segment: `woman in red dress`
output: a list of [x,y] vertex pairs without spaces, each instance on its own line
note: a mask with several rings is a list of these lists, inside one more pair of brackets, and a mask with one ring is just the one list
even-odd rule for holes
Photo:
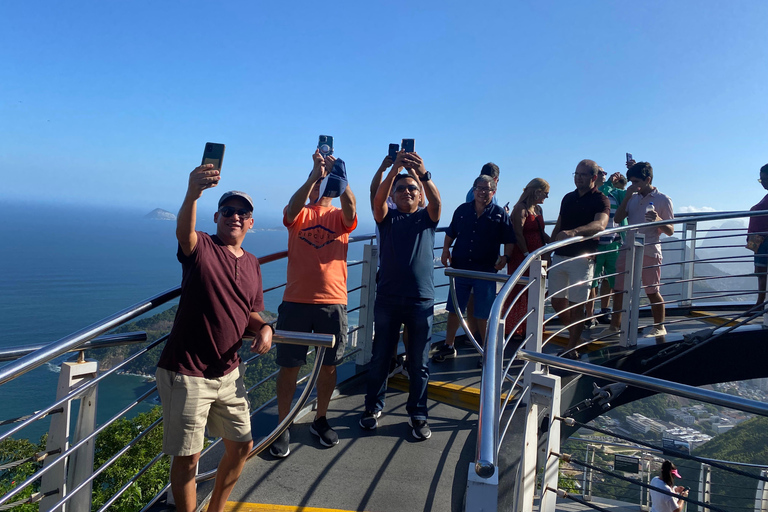
[[[544,232],[544,220],[541,205],[548,196],[550,188],[548,182],[540,178],[536,178],[528,183],[518,201],[514,206],[511,215],[511,220],[517,240],[506,272],[511,275],[529,253],[549,243],[550,237]],[[514,305],[505,322],[505,330],[508,335],[515,326],[527,312],[527,291]],[[514,287],[505,305],[505,312],[514,298],[522,289],[524,285],[518,285]],[[526,329],[526,322],[523,322],[515,331],[513,336],[516,338],[524,336]],[[528,276],[528,271],[523,275]]]

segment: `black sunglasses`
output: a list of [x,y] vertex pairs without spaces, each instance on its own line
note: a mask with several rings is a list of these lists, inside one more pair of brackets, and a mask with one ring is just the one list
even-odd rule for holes
[[252,217],[252,211],[240,208],[236,208],[229,206],[224,206],[219,209],[219,213],[226,218],[232,217],[235,213],[242,219],[248,219]]
[[395,188],[395,192],[402,192],[406,190],[410,191],[411,192],[415,192],[419,190],[419,187],[415,185],[400,185]]

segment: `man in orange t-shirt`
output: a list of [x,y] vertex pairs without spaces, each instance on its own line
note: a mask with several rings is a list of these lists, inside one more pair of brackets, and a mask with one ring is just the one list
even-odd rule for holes
[[[326,351],[317,385],[317,407],[316,416],[310,427],[310,432],[317,437],[323,446],[330,447],[338,444],[338,437],[328,423],[326,413],[336,382],[336,367],[344,353],[347,333],[347,254],[349,234],[357,225],[355,197],[347,184],[340,196],[341,208],[333,207],[331,197],[320,197],[320,185],[327,176],[344,164],[331,156],[324,156],[317,150],[313,156],[313,168],[307,180],[293,195],[284,211],[283,221],[289,232],[287,278],[283,301],[278,310],[277,329],[336,335],[336,347]],[[296,345],[278,345],[276,362],[280,367],[277,382],[278,413],[280,422],[287,416],[296,390],[296,380],[301,366],[306,363],[307,347]],[[270,452],[274,457],[283,458],[290,454],[288,429],[270,446]]]

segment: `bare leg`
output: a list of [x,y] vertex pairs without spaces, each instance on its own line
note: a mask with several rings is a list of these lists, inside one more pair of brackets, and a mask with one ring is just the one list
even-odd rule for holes
[[277,379],[277,388],[278,410],[279,421],[282,421],[288,414],[290,410],[292,401],[296,390],[296,381],[300,367],[291,368],[287,367],[280,367]]
[[659,326],[664,323],[665,319],[665,306],[663,303],[663,298],[659,291],[658,292],[646,295],[651,303],[651,310],[655,325],[656,324]]
[[177,512],[194,512],[197,506],[195,477],[196,471],[196,466],[200,456],[200,452],[196,454],[187,456],[174,456],[171,469],[171,487]]
[[[467,309],[467,316],[466,320],[469,328],[473,336],[479,332],[481,337],[485,336],[485,332],[479,324],[479,322],[474,315],[474,293],[471,293],[468,300]],[[482,345],[482,340],[478,339],[477,341]]]
[[253,445],[253,441],[245,442],[239,442],[222,439],[225,447],[225,452],[219,464],[214,487],[208,507],[207,512],[223,512],[227,500],[242,471],[247,456]]
[[450,346],[454,345],[456,335],[459,325],[459,320],[457,314],[453,313],[449,313],[447,322],[445,344]]
[[568,306],[568,302],[567,298],[560,297],[556,298],[553,297],[551,300],[552,307],[554,308],[559,317],[560,321],[563,325],[567,325],[571,323],[570,318],[572,310],[564,311]]
[[488,321],[487,319],[476,319],[479,328],[482,335],[481,338],[476,340],[483,347],[485,336],[486,338]]
[[617,329],[621,329],[622,313],[620,312],[616,312],[621,310],[623,306],[624,293],[618,292],[613,295],[613,310],[612,314],[611,325]]
[[[570,323],[576,323],[569,328],[569,342],[566,348],[566,350],[577,346],[584,328],[584,313],[581,307],[576,307],[570,310]],[[577,303],[568,303],[572,306]]]
[[588,298],[588,302],[584,305],[584,318],[590,317],[594,315],[594,308],[595,298],[597,294],[597,288],[592,286],[589,290]]
[[756,273],[763,273],[763,275],[758,275],[758,293],[757,297],[756,306],[760,306],[765,301],[766,293],[767,276],[764,273],[768,270],[764,267],[757,267],[756,265],[755,270]]
[[336,366],[332,365],[323,365],[319,374],[317,384],[317,406],[316,417],[321,417],[326,416],[329,403],[336,385],[337,377]]
[[600,294],[604,297],[601,298],[601,309],[607,309],[609,306],[609,302],[611,298],[610,294],[614,291],[610,286],[608,279],[603,279],[600,290]]

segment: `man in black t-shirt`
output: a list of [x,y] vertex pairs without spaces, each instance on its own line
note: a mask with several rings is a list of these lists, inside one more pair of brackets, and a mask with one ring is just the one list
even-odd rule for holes
[[[552,269],[548,275],[552,306],[556,310],[563,325],[569,326],[569,341],[566,351],[578,346],[583,329],[584,307],[583,303],[587,302],[593,274],[594,253],[598,252],[598,238],[590,239],[555,250],[552,260]],[[557,241],[578,236],[589,237],[605,229],[609,218],[610,204],[609,199],[595,187],[599,167],[593,160],[582,160],[577,166],[574,176],[575,190],[564,196],[556,225],[552,233],[552,239]],[[574,350],[565,355],[572,357],[578,356]],[[564,288],[577,283],[581,284],[561,292]]]
[[218,228],[213,236],[195,230],[197,202],[204,190],[218,185],[220,173],[211,163],[195,168],[190,175],[187,192],[177,218],[176,236],[179,244],[177,255],[183,270],[181,296],[174,325],[160,359],[156,375],[158,391],[163,408],[164,424],[163,451],[173,457],[171,469],[171,487],[177,511],[192,512],[197,508],[195,476],[206,429],[211,437],[222,437],[225,451],[219,465],[208,511],[222,512],[227,499],[237,480],[252,446],[249,406],[237,355],[245,328],[257,333],[250,350],[263,354],[271,348],[272,328],[258,314],[264,309],[260,267],[257,259],[241,247],[247,232],[253,225],[253,202],[246,193],[235,191],[227,192],[220,198],[214,220]]

